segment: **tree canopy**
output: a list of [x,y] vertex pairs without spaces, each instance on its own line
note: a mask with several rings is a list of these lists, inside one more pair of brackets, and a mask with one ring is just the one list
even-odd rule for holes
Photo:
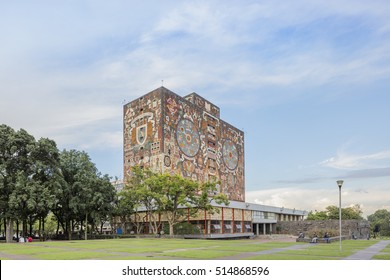
[[136,165],[132,169],[132,175],[130,180],[125,189],[125,193],[131,197],[133,193],[138,199],[139,203],[135,205],[142,205],[145,209],[151,228],[156,234],[160,225],[157,214],[165,213],[169,226],[169,234],[174,235],[174,225],[183,221],[187,218],[195,216],[199,210],[206,210],[210,212],[214,210],[211,204],[213,199],[220,204],[228,204],[227,198],[222,194],[217,194],[214,196],[208,196],[215,191],[217,182],[213,183],[210,182],[201,184],[192,180],[180,176],[176,174],[160,173],[156,173],[147,169],[142,169]]
[[371,227],[374,233],[378,233],[381,235],[386,236],[390,236],[390,211],[389,211],[385,209],[379,209],[381,210],[377,210],[374,214],[368,216],[367,218],[371,223]]
[[[39,230],[44,231],[44,222],[49,212],[53,212],[65,232],[70,234],[75,225],[82,222],[86,216],[90,216],[89,223],[93,224],[98,221],[107,220],[111,212],[112,202],[114,201],[115,191],[107,174],[102,176],[91,161],[87,153],[74,150],[59,152],[54,141],[43,137],[37,141],[33,136],[23,129],[16,131],[3,123],[0,127],[0,218],[5,219],[7,228],[6,235],[7,242],[12,241],[14,221],[22,221],[22,235],[32,234],[32,226],[35,221],[39,220]],[[30,225],[29,234],[26,224]]]
[[[46,138],[36,139],[26,131],[22,129],[16,131],[3,123],[0,127],[0,218],[5,220],[7,242],[12,241],[14,221],[18,232],[19,222],[22,222],[22,232],[23,236],[32,234],[32,226],[37,220],[39,224],[39,232],[45,233],[45,218],[54,216],[57,222],[57,234],[61,226],[62,232],[70,240],[76,227],[86,233],[88,224],[93,228],[110,220],[112,216],[119,217],[122,224],[128,222],[131,216],[141,210],[146,212],[146,217],[152,232],[156,233],[161,227],[159,216],[163,214],[169,225],[170,235],[174,234],[174,226],[183,221],[198,214],[200,210],[210,212],[217,211],[212,205],[212,201],[227,205],[228,201],[226,196],[217,193],[217,182],[199,183],[182,177],[177,174],[158,173],[135,166],[132,170],[132,177],[121,193],[116,193],[108,175],[102,175],[98,170],[86,152],[72,149],[59,151],[55,142]],[[142,228],[138,227],[136,231],[140,232]]]
[[[325,211],[310,211],[307,217],[307,220],[326,220],[339,219],[339,207],[330,205],[332,206],[327,206]],[[363,213],[361,209],[360,205],[357,204],[350,207],[342,208],[341,211],[341,218],[344,220],[354,219],[361,220],[363,219],[362,214]]]

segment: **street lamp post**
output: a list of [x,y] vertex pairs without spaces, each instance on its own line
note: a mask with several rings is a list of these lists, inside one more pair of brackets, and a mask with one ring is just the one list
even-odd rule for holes
[[339,237],[340,253],[342,250],[342,227],[341,220],[342,222],[341,211],[341,188],[343,184],[343,180],[339,180],[338,179],[337,184],[339,188]]

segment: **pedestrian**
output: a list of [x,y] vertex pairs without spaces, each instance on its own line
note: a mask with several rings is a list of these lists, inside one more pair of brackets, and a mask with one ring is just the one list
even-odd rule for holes
[[317,243],[318,239],[318,237],[316,233],[314,233],[311,243]]
[[324,240],[327,242],[325,243],[330,243],[330,240],[328,232],[327,231],[324,235]]

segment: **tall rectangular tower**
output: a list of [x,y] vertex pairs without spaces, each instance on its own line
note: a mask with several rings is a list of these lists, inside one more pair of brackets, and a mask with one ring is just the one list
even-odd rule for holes
[[196,93],[189,94],[183,98],[163,87],[161,87],[129,103],[124,106],[124,178],[126,182],[131,175],[130,170],[132,166],[137,165],[160,172],[179,173],[183,176],[201,182],[220,181],[219,191],[225,194],[230,200],[245,201],[244,133],[238,129],[220,119],[220,109]]

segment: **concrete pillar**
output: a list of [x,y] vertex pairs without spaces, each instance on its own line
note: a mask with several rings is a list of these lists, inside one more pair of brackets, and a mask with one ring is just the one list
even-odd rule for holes
[[256,227],[256,235],[260,235],[259,229],[259,225],[257,222]]
[[263,227],[263,235],[267,234],[266,233],[266,225],[264,222]]

